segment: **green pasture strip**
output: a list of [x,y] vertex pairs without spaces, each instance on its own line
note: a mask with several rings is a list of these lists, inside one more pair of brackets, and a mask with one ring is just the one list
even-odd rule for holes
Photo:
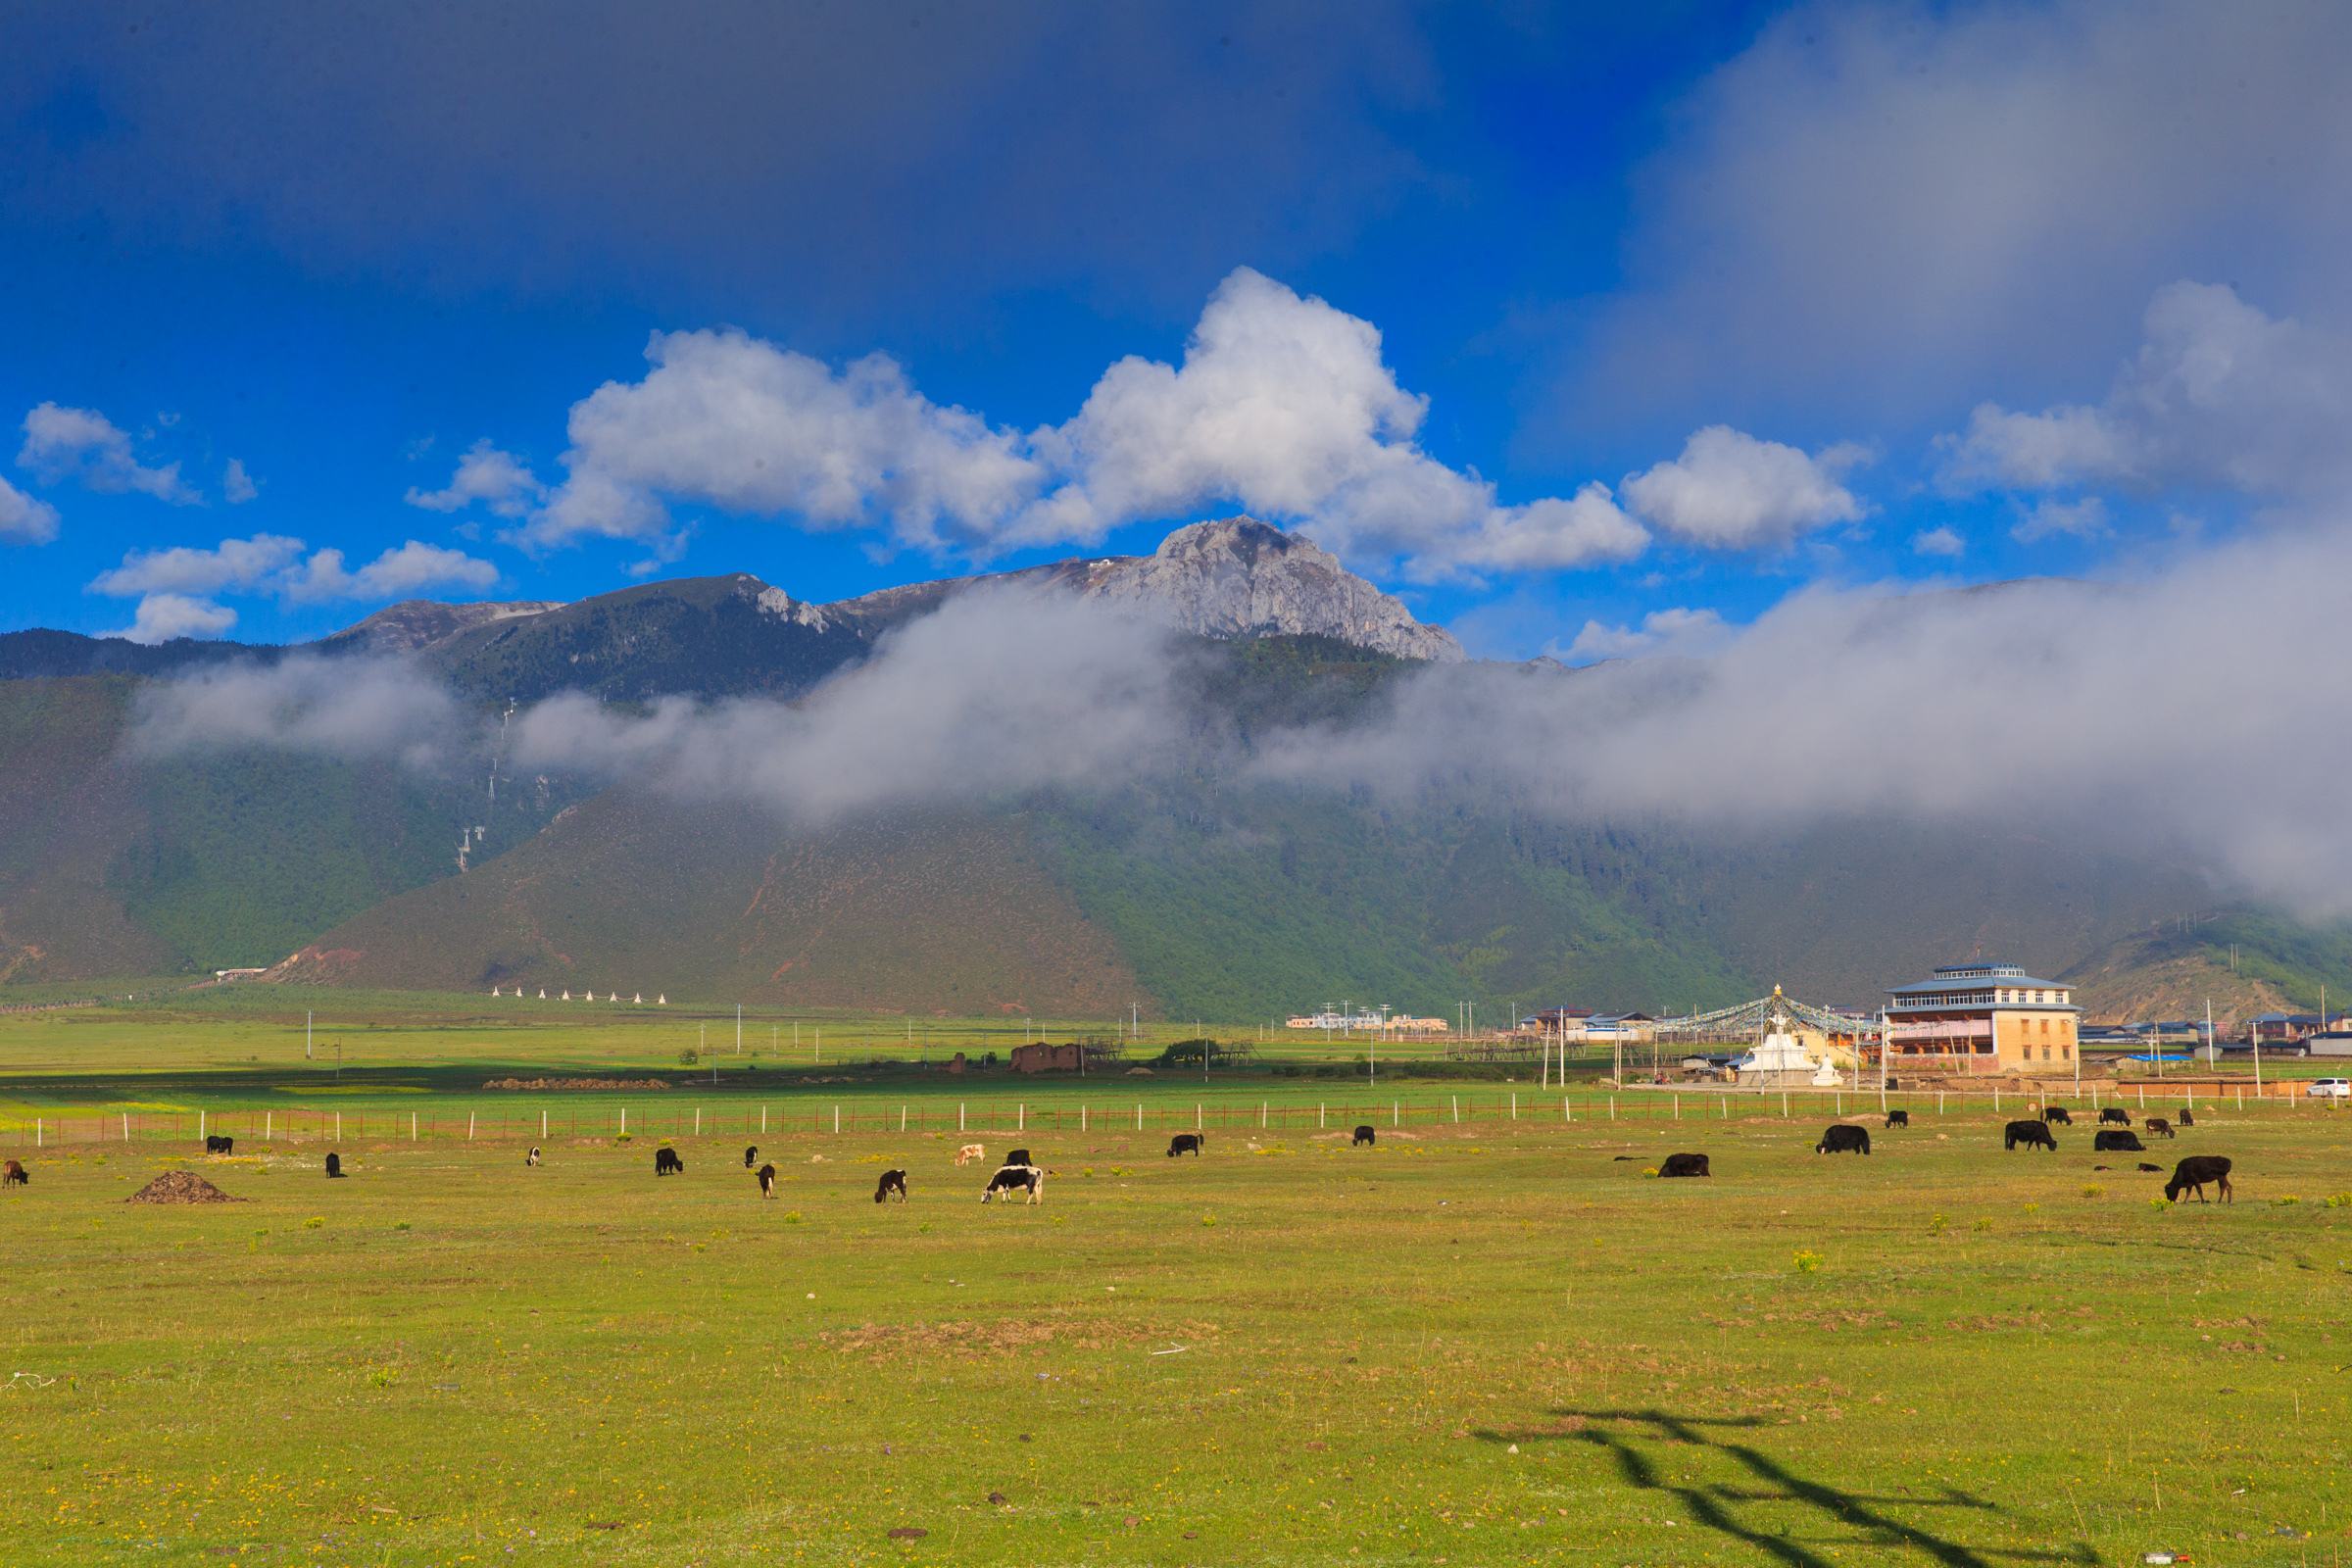
[[[1052,1170],[1041,1206],[984,1207],[951,1132],[795,1138],[780,1153],[780,1197],[762,1201],[732,1136],[680,1141],[686,1173],[657,1179],[645,1149],[563,1141],[531,1171],[511,1146],[347,1141],[348,1181],[326,1181],[317,1144],[207,1159],[148,1148],[39,1151],[0,1204],[12,1267],[0,1527],[12,1564],[371,1563],[1046,1563],[2123,1564],[2162,1550],[2202,1563],[2332,1562],[2352,1541],[2352,1404],[2343,1305],[2352,1278],[2351,1124],[2329,1115],[2216,1106],[2165,1152],[2226,1152],[2237,1162],[2235,1204],[2164,1204],[2154,1177],[2073,1137],[2059,1154],[1999,1152],[1991,1113],[1875,1135],[1872,1156],[1816,1156],[1814,1127],[1748,1108],[1727,1120],[1406,1126],[1358,1151],[1339,1131],[1211,1139],[1205,1157],[1166,1158],[1163,1137],[1110,1127],[1031,1140]],[[125,1206],[139,1184],[186,1168],[244,1200],[220,1206]],[[1711,1155],[1712,1180],[1659,1181],[1644,1174],[1680,1149]],[[884,1167],[908,1170],[911,1202],[872,1202]]]

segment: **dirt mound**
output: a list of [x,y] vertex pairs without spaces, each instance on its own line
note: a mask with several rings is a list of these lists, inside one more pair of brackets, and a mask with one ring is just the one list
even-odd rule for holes
[[171,1204],[229,1202],[244,1200],[225,1194],[201,1176],[186,1170],[172,1170],[158,1177],[127,1199],[125,1202]]
[[505,1091],[617,1091],[665,1090],[671,1086],[665,1081],[655,1079],[543,1078],[530,1079],[509,1078],[487,1081],[483,1086],[484,1090]]

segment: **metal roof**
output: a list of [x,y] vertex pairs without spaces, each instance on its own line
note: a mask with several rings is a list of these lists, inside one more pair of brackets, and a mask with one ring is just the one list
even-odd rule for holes
[[2063,983],[2025,975],[2021,972],[1992,975],[1949,976],[1890,988],[1889,996],[1900,996],[1913,993],[1990,989],[2026,989],[2066,990],[2072,988]]

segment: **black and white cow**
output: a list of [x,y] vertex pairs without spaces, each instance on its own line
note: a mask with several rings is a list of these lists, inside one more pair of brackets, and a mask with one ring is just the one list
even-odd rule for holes
[[1042,1186],[1046,1171],[1035,1165],[1007,1165],[1000,1168],[992,1177],[982,1196],[983,1204],[1000,1196],[1007,1202],[1015,1190],[1024,1193],[1028,1203],[1034,1204],[1042,1201]]

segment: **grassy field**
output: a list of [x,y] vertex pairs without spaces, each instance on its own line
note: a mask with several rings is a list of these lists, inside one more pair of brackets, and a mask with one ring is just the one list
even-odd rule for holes
[[[771,1138],[783,1189],[762,1203],[732,1141],[683,1142],[686,1175],[656,1181],[647,1145],[560,1144],[531,1171],[516,1145],[345,1144],[352,1179],[324,1181],[317,1143],[194,1164],[243,1203],[211,1207],[125,1207],[122,1197],[185,1156],[145,1148],[42,1152],[0,1209],[12,1263],[0,1527],[12,1562],[1073,1562],[2125,1563],[2161,1548],[2211,1563],[2336,1563],[2352,1524],[2351,1217],[2345,1119],[2315,1109],[2218,1109],[2164,1152],[2228,1152],[2241,1172],[2236,1204],[2167,1206],[2128,1156],[2001,1154],[1986,1115],[1880,1136],[1871,1159],[1814,1156],[1815,1127],[1768,1117],[1692,1125],[1428,1127],[1353,1152],[1336,1135],[1212,1136],[1206,1159],[1165,1159],[1163,1137],[1118,1132],[1029,1139],[1054,1172],[1039,1208],[984,1209],[948,1135]],[[1643,1172],[1677,1147],[1713,1154],[1712,1182],[1655,1182]],[[884,1163],[911,1171],[911,1203],[870,1201]]]

